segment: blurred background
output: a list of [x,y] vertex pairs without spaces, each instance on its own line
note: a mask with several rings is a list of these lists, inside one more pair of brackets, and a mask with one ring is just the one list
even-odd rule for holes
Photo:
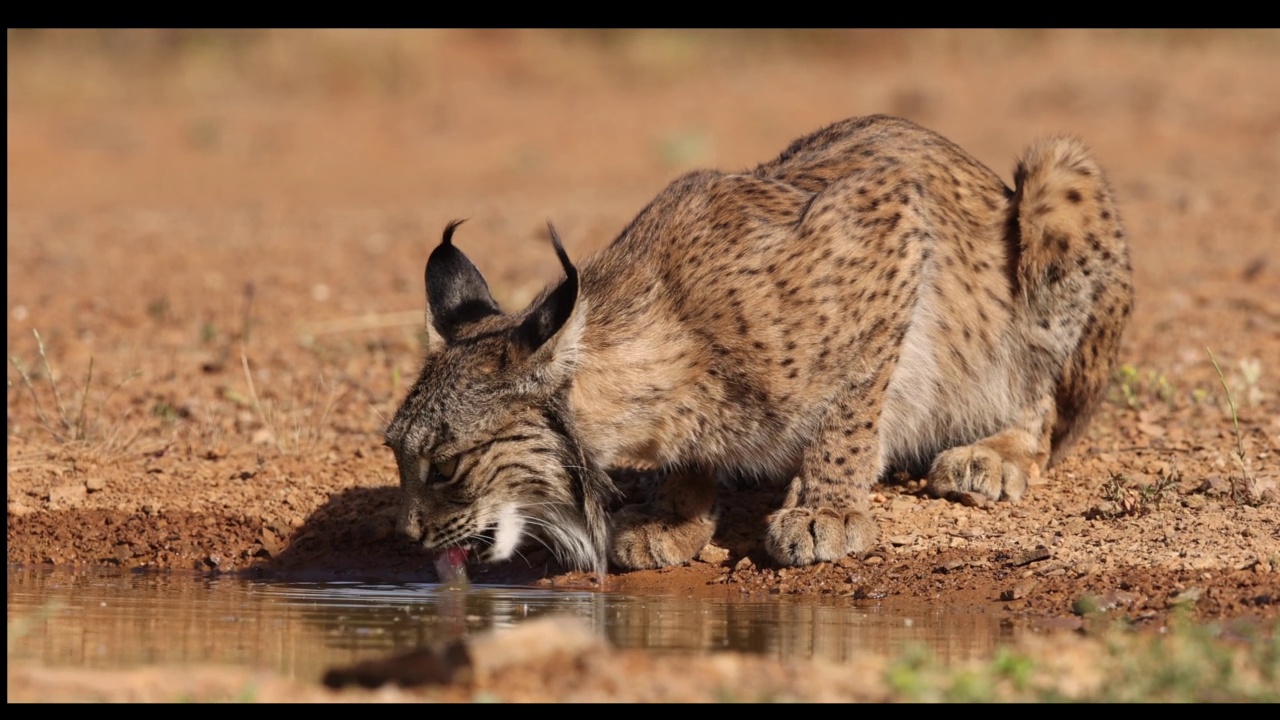
[[[151,204],[314,201],[347,205],[417,205],[449,188],[471,203],[538,186],[553,188],[568,207],[575,192],[611,194],[653,177],[637,196],[649,196],[676,171],[700,165],[739,167],[762,161],[795,137],[846,116],[875,113],[899,114],[940,131],[1007,176],[1013,153],[1044,132],[1076,132],[1092,142],[1115,174],[1192,176],[1202,164],[1274,162],[1277,148],[1243,141],[1234,153],[1203,153],[1187,140],[1267,130],[1275,70],[1280,69],[1280,36],[1272,30],[1014,30],[800,31],[424,30],[9,30],[8,39],[9,172],[11,204],[79,200],[109,204],[150,197]],[[1153,158],[1154,143],[1183,139],[1182,151]],[[53,145],[67,155],[60,163],[47,162]]]

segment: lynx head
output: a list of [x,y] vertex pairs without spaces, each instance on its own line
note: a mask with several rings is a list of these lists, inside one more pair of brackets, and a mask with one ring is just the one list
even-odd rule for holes
[[386,430],[386,443],[394,452],[402,486],[398,530],[433,553],[461,547],[488,563],[511,557],[527,534],[543,541],[564,564],[604,572],[608,531],[606,505],[614,489],[610,478],[590,461],[576,435],[567,397],[577,363],[585,312],[579,297],[578,274],[550,223],[551,239],[567,277],[518,313],[504,314],[490,295],[487,283],[473,263],[451,241],[460,220],[447,225],[441,243],[430,255],[425,272],[428,313],[426,357],[422,372]]

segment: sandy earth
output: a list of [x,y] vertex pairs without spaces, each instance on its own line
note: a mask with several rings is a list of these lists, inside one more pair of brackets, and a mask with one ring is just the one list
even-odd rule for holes
[[[173,42],[132,35],[123,46],[10,36],[8,106],[8,250],[7,543],[9,564],[89,564],[322,577],[433,578],[429,560],[393,534],[396,473],[380,432],[418,370],[423,262],[448,219],[471,218],[458,237],[506,308],[525,303],[558,272],[542,228],[552,218],[575,258],[607,243],[660,188],[687,168],[746,167],[773,156],[793,138],[842,117],[880,112],[904,115],[951,138],[1009,180],[1014,156],[1037,135],[1066,131],[1084,137],[1111,175],[1132,241],[1137,306],[1121,352],[1124,367],[1085,438],[1019,505],[969,506],[925,497],[916,478],[893,478],[878,488],[872,506],[884,540],[868,557],[801,569],[777,570],[758,544],[765,514],[779,501],[775,491],[747,488],[726,493],[723,528],[712,546],[688,567],[610,575],[607,590],[835,594],[869,600],[985,604],[1020,622],[1077,623],[1073,608],[1094,607],[1155,627],[1180,603],[1200,619],[1280,617],[1280,372],[1280,94],[1269,92],[1280,64],[1280,33],[1212,33],[937,33],[766,35],[467,33],[277,36]],[[561,572],[532,547],[523,563],[471,571],[476,581],[591,585],[597,579]],[[654,673],[689,670],[636,659]],[[1237,405],[1235,430],[1223,381]]]

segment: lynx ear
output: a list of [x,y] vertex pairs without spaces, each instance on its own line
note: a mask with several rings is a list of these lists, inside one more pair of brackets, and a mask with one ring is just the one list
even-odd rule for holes
[[430,255],[424,273],[430,325],[428,333],[434,330],[446,344],[453,341],[460,326],[500,312],[481,273],[463,253],[451,244],[453,232],[465,220],[455,220],[446,225],[441,243]]
[[548,227],[554,248],[567,277],[561,283],[542,298],[515,332],[514,342],[522,353],[535,358],[541,362],[550,362],[558,366],[566,362],[572,364],[576,358],[577,345],[581,335],[584,313],[579,300],[579,280],[578,271],[569,259],[555,228],[548,222]]

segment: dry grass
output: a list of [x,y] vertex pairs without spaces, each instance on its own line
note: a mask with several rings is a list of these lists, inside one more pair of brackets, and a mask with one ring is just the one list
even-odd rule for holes
[[[96,409],[90,407],[90,397],[94,379],[94,360],[90,355],[84,383],[68,395],[73,398],[78,397],[78,401],[65,402],[58,377],[50,361],[42,338],[37,330],[33,330],[39,361],[38,368],[31,369],[17,356],[11,356],[10,361],[29,397],[39,427],[48,433],[59,444],[75,443],[82,445],[101,444],[117,444],[120,439],[118,424],[103,422],[103,411],[108,401],[127,383],[140,375],[139,370],[127,374],[101,395]],[[47,398],[42,401],[41,394],[52,397],[52,408],[46,409]],[[41,392],[40,387],[46,387],[48,392]],[[9,387],[13,388],[13,381],[9,381]]]

